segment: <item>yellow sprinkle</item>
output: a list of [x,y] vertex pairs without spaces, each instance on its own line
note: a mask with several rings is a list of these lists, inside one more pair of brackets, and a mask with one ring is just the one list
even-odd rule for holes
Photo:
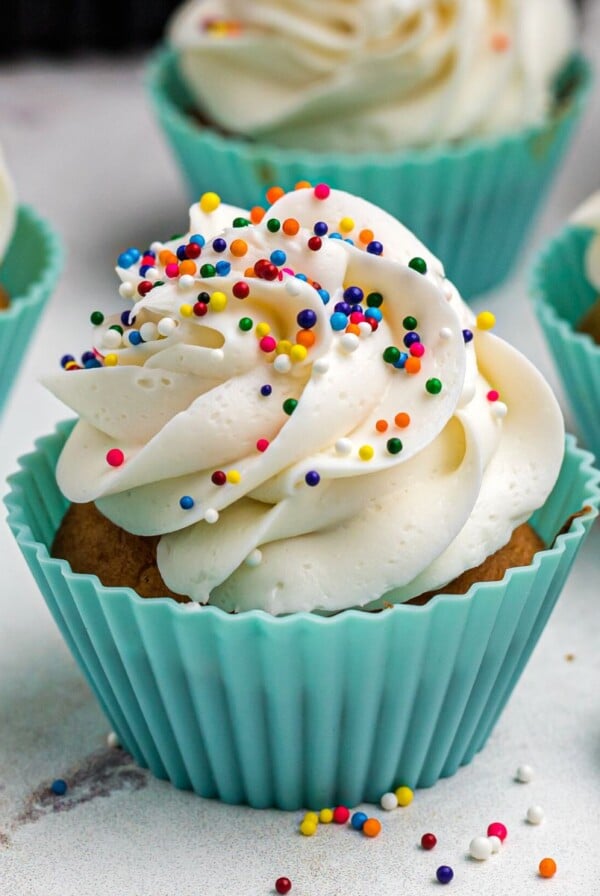
[[201,210],[208,213],[217,209],[221,202],[220,196],[213,192],[206,192],[201,196],[199,203]]
[[477,327],[482,330],[487,330],[491,329],[495,326],[496,320],[495,316],[492,312],[488,311],[483,311],[476,316]]
[[353,219],[349,217],[343,217],[339,222],[339,230],[343,233],[349,233],[354,229],[355,223]]
[[182,317],[191,317],[193,314],[193,309],[192,305],[188,304],[182,304],[179,309],[179,313],[180,313]]
[[293,362],[300,362],[305,360],[307,356],[308,352],[306,347],[300,344],[294,344],[290,350],[290,357]]
[[234,469],[227,472],[227,479],[229,483],[234,484],[238,484],[241,480],[241,473],[237,470]]
[[300,832],[305,836],[311,836],[315,834],[317,829],[317,825],[311,821],[304,820],[300,825]]
[[304,818],[304,822],[315,823],[313,824],[317,825],[319,821],[319,817],[317,813],[309,811],[305,814]]
[[114,353],[108,353],[104,358],[104,366],[114,366],[118,364],[118,356]]
[[374,448],[370,445],[362,445],[358,451],[359,457],[364,461],[368,461],[372,459],[374,455]]
[[209,308],[214,311],[217,312],[223,311],[227,305],[227,297],[224,292],[216,291],[211,294]]
[[288,340],[279,340],[276,347],[276,354],[290,354],[292,347],[292,343]]
[[271,329],[269,324],[265,322],[261,322],[256,326],[255,331],[257,336],[262,338],[270,333]]
[[398,805],[402,807],[406,807],[413,801],[414,795],[412,789],[406,786],[401,786],[395,790],[395,794],[398,801]]
[[333,818],[333,811],[329,808],[323,808],[319,814],[319,821],[324,824],[328,824],[332,822]]

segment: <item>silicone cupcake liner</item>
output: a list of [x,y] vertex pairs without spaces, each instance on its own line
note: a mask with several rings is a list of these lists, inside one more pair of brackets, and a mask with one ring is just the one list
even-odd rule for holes
[[572,227],[566,229],[551,242],[540,258],[534,270],[532,285],[534,301],[538,317],[586,444],[596,455],[600,457],[600,347],[587,335],[576,332],[574,328],[597,298],[597,290],[586,280],[584,264],[586,248],[594,234],[590,230]]
[[48,224],[32,209],[26,206],[19,206],[14,233],[0,268],[0,284],[7,289],[12,302],[6,310],[0,311],[0,412],[16,377],[29,343],[42,315],[44,308],[62,268],[62,252],[58,238]]
[[340,155],[286,150],[223,136],[193,119],[193,99],[179,77],[175,52],[165,49],[156,53],[148,70],[148,87],[155,111],[194,200],[207,190],[216,190],[226,201],[248,208],[264,202],[265,189],[276,183],[289,191],[297,181],[323,182],[369,199],[401,220],[444,262],[448,276],[468,298],[499,283],[510,271],[582,111],[590,82],[590,70],[584,59],[577,56],[563,76],[556,112],[545,125],[500,138],[476,140],[419,151],[384,154]]
[[74,574],[66,561],[49,557],[48,549],[68,504],[55,486],[55,463],[72,424],[62,424],[54,435],[39,440],[36,452],[21,458],[21,471],[10,478],[9,524],[70,649],[118,736],[139,763],[179,787],[228,802],[286,809],[378,801],[382,793],[399,785],[428,786],[469,762],[483,746],[542,631],[577,552],[596,515],[600,496],[600,474],[592,468],[590,455],[578,449],[570,436],[558,484],[533,523],[549,543],[571,513],[588,508],[530,567],[509,570],[502,582],[474,585],[467,596],[439,596],[424,607],[399,605],[376,614],[350,610],[328,618],[306,612],[277,618],[258,610],[231,616],[217,608],[180,605],[169,599],[144,600],[127,588],[105,588],[94,575]]

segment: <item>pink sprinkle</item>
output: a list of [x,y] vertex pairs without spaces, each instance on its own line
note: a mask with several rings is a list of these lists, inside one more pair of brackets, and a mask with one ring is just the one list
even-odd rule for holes
[[352,312],[350,315],[350,322],[354,324],[360,323],[366,320],[365,315],[360,312]]
[[259,345],[263,352],[269,353],[275,350],[277,344],[275,339],[271,336],[268,335],[261,338]]
[[122,465],[124,461],[124,454],[122,450],[117,448],[112,448],[107,452],[106,456],[106,460],[109,465],[113,467],[118,467]]
[[267,439],[263,438],[257,440],[256,445],[258,451],[263,452],[268,448],[270,443]]
[[425,353],[425,347],[420,343],[413,343],[409,349],[410,354],[414,357],[421,358]]
[[171,278],[175,278],[179,276],[179,264],[171,262],[166,265],[165,269],[165,273],[167,277]]
[[291,268],[287,267],[283,267],[280,272],[285,273],[291,275],[289,276],[294,276],[295,272]]
[[494,836],[498,837],[502,841],[506,840],[507,835],[507,830],[506,826],[502,823],[498,822],[493,822],[488,826],[487,833],[488,837]]
[[487,397],[488,401],[493,402],[497,401],[499,398],[499,392],[496,390],[491,390],[487,393]]
[[320,200],[324,200],[328,198],[330,194],[330,188],[327,184],[321,183],[315,186],[314,190],[314,194],[316,198]]

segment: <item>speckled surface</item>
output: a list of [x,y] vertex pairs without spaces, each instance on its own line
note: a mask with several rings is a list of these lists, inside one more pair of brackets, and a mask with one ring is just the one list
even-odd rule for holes
[[[558,896],[591,896],[598,891],[596,866],[600,827],[600,652],[600,528],[596,525],[530,663],[486,749],[467,768],[428,791],[418,791],[412,806],[389,813],[367,806],[385,825],[375,841],[337,825],[322,826],[312,839],[297,835],[298,815],[225,806],[179,791],[136,768],[124,753],[106,748],[108,727],[69,656],[2,519],[0,531],[0,893],[15,896],[171,896],[272,896],[276,877],[286,874],[293,882],[292,896],[416,896],[441,890],[434,873],[439,864],[453,865],[456,875],[447,892],[469,896],[523,896],[551,891]],[[37,63],[0,68],[0,135],[23,200],[33,203],[63,233],[68,253],[67,266],[0,423],[0,477],[14,469],[14,459],[67,414],[35,381],[65,353],[85,346],[89,313],[98,305],[118,307],[112,261],[121,247],[178,229],[187,217],[183,189],[144,101],[140,60],[82,61],[65,65]],[[581,198],[599,185],[600,92],[599,88],[520,270],[506,287],[479,303],[497,313],[499,331],[527,353],[547,375],[563,402],[569,427],[575,428],[526,297],[525,272],[534,252]],[[497,819],[509,826],[509,836],[499,855],[482,864],[467,858],[469,841]],[[593,7],[585,38],[589,51],[600,60],[600,5]],[[537,877],[538,861],[552,855],[560,867],[552,882]],[[545,807],[546,821],[538,828],[525,822],[526,809],[535,803]],[[537,770],[531,784],[517,784],[513,773],[524,762]],[[46,788],[58,776],[72,784],[64,797],[50,797]],[[439,845],[429,854],[417,846],[423,832],[434,831]]]

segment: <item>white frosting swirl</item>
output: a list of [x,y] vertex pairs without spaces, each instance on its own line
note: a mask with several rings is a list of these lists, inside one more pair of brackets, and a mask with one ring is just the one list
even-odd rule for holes
[[590,283],[600,291],[600,190],[592,195],[576,209],[571,218],[571,223],[577,226],[595,230],[596,234],[592,239],[587,248],[585,258],[585,272]]
[[16,196],[12,180],[9,174],[1,147],[0,148],[0,262],[1,262],[11,238],[14,227],[16,212]]
[[174,16],[169,31],[170,42],[178,49],[181,70],[198,103],[211,121],[228,131],[284,147],[350,152],[386,150],[472,136],[506,133],[544,120],[552,104],[552,81],[575,47],[576,18],[571,0],[307,0],[190,0]]
[[[103,514],[125,529],[143,535],[161,535],[157,565],[170,589],[230,610],[262,608],[276,614],[304,610],[334,611],[383,599],[401,600],[445,583],[498,549],[546,498],[558,474],[564,448],[561,412],[545,381],[517,351],[481,328],[444,275],[442,266],[406,228],[372,204],[336,190],[320,200],[313,189],[301,189],[278,198],[259,224],[223,227],[240,212],[223,206],[210,215],[192,206],[190,234],[169,244],[155,244],[156,266],[119,268],[122,294],[144,293],[152,280],[157,284],[134,305],[134,337],[124,333],[125,345],[106,349],[121,339],[103,323],[94,335],[103,366],[47,377],[46,385],[81,416],[62,454],[57,471],[59,485],[70,501],[96,501]],[[199,257],[177,269],[175,251],[185,256],[200,232],[206,241]],[[351,289],[361,310],[335,309]],[[124,453],[121,466],[106,463],[112,448]],[[249,275],[259,261],[272,258],[255,269],[275,279]]]

